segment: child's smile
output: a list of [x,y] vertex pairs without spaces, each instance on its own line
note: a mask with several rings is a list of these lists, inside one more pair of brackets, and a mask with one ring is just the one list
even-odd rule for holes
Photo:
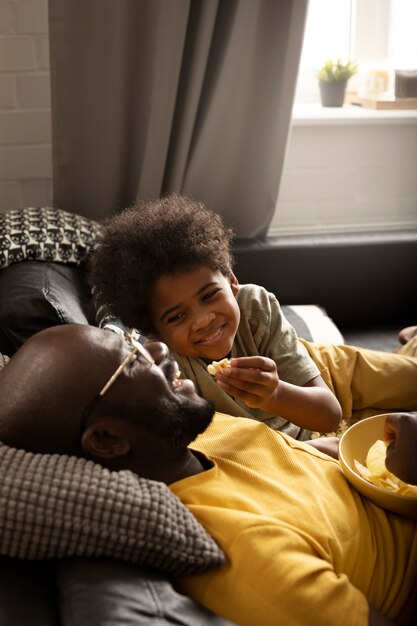
[[204,345],[211,345],[215,344],[221,339],[223,335],[223,332],[226,328],[226,324],[222,325],[216,330],[208,336],[207,336],[196,343],[200,343]]
[[151,321],[159,337],[174,351],[180,355],[188,357],[200,357],[208,362],[225,357],[230,352],[240,321],[240,311],[235,296],[238,290],[238,281],[232,272],[226,277],[220,272],[204,266],[194,269],[180,271],[174,274],[161,276],[156,282],[152,290],[149,309]]

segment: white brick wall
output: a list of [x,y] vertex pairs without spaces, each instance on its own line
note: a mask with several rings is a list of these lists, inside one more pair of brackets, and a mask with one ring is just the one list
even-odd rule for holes
[[48,0],[0,0],[0,211],[30,205],[45,205],[52,204],[52,170],[51,117],[49,72],[48,25]]
[[275,215],[270,228],[270,235],[286,235],[309,233],[373,231],[385,231],[417,228],[417,110],[393,112],[362,110],[352,107],[324,112],[312,105],[311,111],[316,113],[304,118],[295,116],[291,132]]

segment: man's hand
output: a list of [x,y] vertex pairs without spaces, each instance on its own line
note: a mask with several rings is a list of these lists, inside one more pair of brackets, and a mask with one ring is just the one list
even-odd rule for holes
[[388,470],[407,483],[417,484],[417,457],[416,453],[417,445],[417,413],[395,413],[388,416],[385,423],[384,438],[389,444],[387,448],[386,459],[385,463]]

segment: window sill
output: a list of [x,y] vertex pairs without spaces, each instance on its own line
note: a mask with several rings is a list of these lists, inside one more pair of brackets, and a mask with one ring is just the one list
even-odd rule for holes
[[313,103],[306,104],[295,104],[292,113],[292,126],[341,125],[350,125],[397,124],[417,124],[417,109],[389,110],[380,110],[372,109],[350,104],[346,104],[342,107],[322,107],[321,104]]

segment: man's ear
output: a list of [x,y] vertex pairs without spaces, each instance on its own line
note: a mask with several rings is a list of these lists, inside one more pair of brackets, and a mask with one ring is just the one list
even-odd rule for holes
[[127,455],[131,449],[130,441],[124,436],[123,429],[119,428],[118,420],[111,418],[102,417],[88,426],[84,432],[81,439],[82,450],[91,458],[98,460],[103,459],[109,460],[118,458]]
[[232,293],[236,296],[238,292],[239,288],[239,283],[237,278],[233,272],[230,272],[227,277],[230,283],[232,291]]

